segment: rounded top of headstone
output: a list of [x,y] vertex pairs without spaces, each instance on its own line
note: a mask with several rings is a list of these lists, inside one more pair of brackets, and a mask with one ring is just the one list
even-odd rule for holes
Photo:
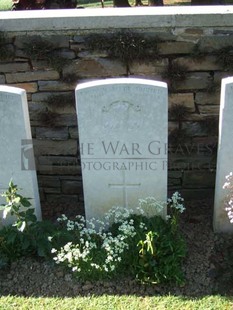
[[87,82],[80,84],[76,87],[76,90],[78,90],[86,88],[99,86],[110,85],[128,84],[132,85],[134,84],[152,86],[166,88],[167,88],[167,84],[164,82],[156,81],[148,79],[134,78],[111,78],[109,79],[99,80]]
[[222,83],[227,84],[233,83],[233,77],[227,77],[222,79]]
[[25,94],[26,91],[24,89],[16,87],[1,85],[0,88],[0,92],[3,92],[8,93],[21,95]]

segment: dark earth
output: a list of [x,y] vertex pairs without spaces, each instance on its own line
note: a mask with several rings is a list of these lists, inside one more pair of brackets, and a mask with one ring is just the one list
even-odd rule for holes
[[190,297],[199,297],[214,294],[233,294],[233,254],[231,254],[232,242],[232,237],[225,235],[214,235],[212,228],[212,211],[213,202],[208,200],[189,203],[186,203],[186,212],[182,215],[181,222],[181,229],[187,242],[188,248],[188,253],[183,265],[186,281],[185,285],[182,288],[175,285],[143,285],[131,279],[127,278],[120,281],[79,282],[77,279],[72,278],[72,274],[51,263],[33,258],[23,258],[18,261],[13,263],[9,268],[0,270],[0,295],[6,295],[31,296],[54,296],[63,297],[67,296],[71,297],[76,296],[111,294],[122,295],[120,294],[145,296],[160,295],[166,294],[179,295]]

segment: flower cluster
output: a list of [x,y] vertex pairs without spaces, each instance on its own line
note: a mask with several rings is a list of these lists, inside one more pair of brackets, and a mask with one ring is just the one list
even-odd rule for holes
[[[118,207],[113,207],[105,216],[104,221],[94,219],[94,218],[86,222],[83,216],[77,216],[75,221],[71,221],[64,215],[57,219],[60,222],[65,222],[67,231],[78,230],[80,238],[76,244],[69,242],[59,250],[53,248],[51,252],[57,255],[53,258],[57,264],[63,263],[73,269],[71,270],[77,274],[81,272],[86,272],[87,274],[95,272],[101,272],[103,277],[105,273],[110,273],[115,271],[122,260],[122,256],[128,248],[128,239],[134,237],[136,233],[135,231],[134,222],[130,217],[133,212],[134,211]],[[106,230],[110,222],[118,225],[117,236]]]
[[[57,220],[65,226],[67,231],[72,233],[75,237],[72,242],[67,243],[58,249],[53,248],[54,260],[57,264],[63,264],[71,269],[78,277],[88,279],[97,279],[111,277],[115,274],[122,272],[123,268],[130,268],[132,266],[138,270],[136,266],[138,263],[138,244],[143,237],[152,229],[158,229],[153,217],[152,221],[146,215],[150,208],[154,211],[147,214],[156,214],[155,216],[165,223],[161,218],[166,203],[159,202],[153,197],[148,197],[139,201],[139,206],[135,211],[117,206],[110,209],[106,214],[102,220],[96,219],[87,220],[82,216],[78,216],[73,220],[69,220],[64,214]],[[168,202],[171,207],[175,209],[176,214],[184,212],[183,200],[177,191]],[[171,220],[171,226],[174,224]]]
[[184,200],[181,196],[179,192],[174,192],[176,193],[173,193],[172,197],[168,199],[168,203],[170,206],[172,208],[176,210],[180,213],[183,213],[185,210],[185,208],[183,204]]
[[153,214],[159,215],[160,217],[164,209],[164,203],[162,202],[157,201],[154,197],[148,197],[144,199],[139,199],[139,208],[145,212],[144,210],[153,210]]
[[228,194],[225,196],[227,197],[225,201],[225,209],[227,212],[228,217],[231,223],[233,223],[233,174],[231,171],[230,174],[226,176],[226,181],[223,186],[223,190],[224,189],[228,190]]

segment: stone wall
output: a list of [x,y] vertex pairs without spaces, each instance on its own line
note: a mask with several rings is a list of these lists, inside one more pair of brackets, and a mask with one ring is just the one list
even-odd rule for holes
[[[78,135],[74,96],[76,84],[91,80],[125,76],[147,78],[169,82],[169,191],[180,190],[186,198],[194,198],[213,197],[215,174],[220,88],[221,78],[231,75],[233,32],[233,7],[227,6],[221,7],[174,7],[152,8],[69,10],[21,12],[0,12],[1,35],[0,40],[0,83],[24,88],[27,92],[42,207],[44,216],[52,216],[58,213],[83,213],[82,181],[78,145]],[[113,42],[123,33],[130,35],[132,40],[136,37],[152,43],[143,47],[144,56],[140,60],[134,55],[133,59],[118,57],[109,51],[119,49],[119,44],[108,50],[104,44],[104,35]],[[98,38],[97,42],[92,38]]]

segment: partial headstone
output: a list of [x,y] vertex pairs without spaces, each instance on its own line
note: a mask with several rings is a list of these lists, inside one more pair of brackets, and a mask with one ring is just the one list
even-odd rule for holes
[[222,79],[221,92],[220,108],[219,131],[218,153],[217,160],[216,182],[215,189],[214,216],[214,230],[217,232],[233,232],[233,224],[230,224],[230,222],[226,212],[224,202],[227,198],[227,190],[222,188],[226,181],[226,176],[231,172],[233,172],[233,145],[232,141],[233,135],[233,77]]
[[[166,83],[148,80],[128,78],[118,78],[84,83],[77,86],[76,91],[76,105],[78,117],[79,138],[84,192],[85,212],[87,220],[92,218],[101,219],[108,210],[114,206],[124,207],[137,210],[138,205],[138,199],[143,199],[147,197],[154,197],[159,201],[166,202],[167,198],[167,147],[168,125],[168,96]],[[148,215],[156,214],[155,209],[150,209]],[[166,209],[164,209],[163,217],[166,215]]]
[[[1,127],[0,134],[0,145],[1,149],[0,154],[0,193],[4,192],[8,187],[9,182],[12,178],[13,183],[17,185],[22,190],[18,193],[26,197],[31,198],[30,202],[35,209],[35,213],[39,221],[41,218],[41,213],[40,204],[35,166],[31,132],[26,94],[25,90],[18,88],[6,86],[0,86],[0,123]],[[7,224],[11,221],[2,219],[2,212],[0,215],[0,224]],[[6,203],[4,199],[0,196],[0,204]]]

